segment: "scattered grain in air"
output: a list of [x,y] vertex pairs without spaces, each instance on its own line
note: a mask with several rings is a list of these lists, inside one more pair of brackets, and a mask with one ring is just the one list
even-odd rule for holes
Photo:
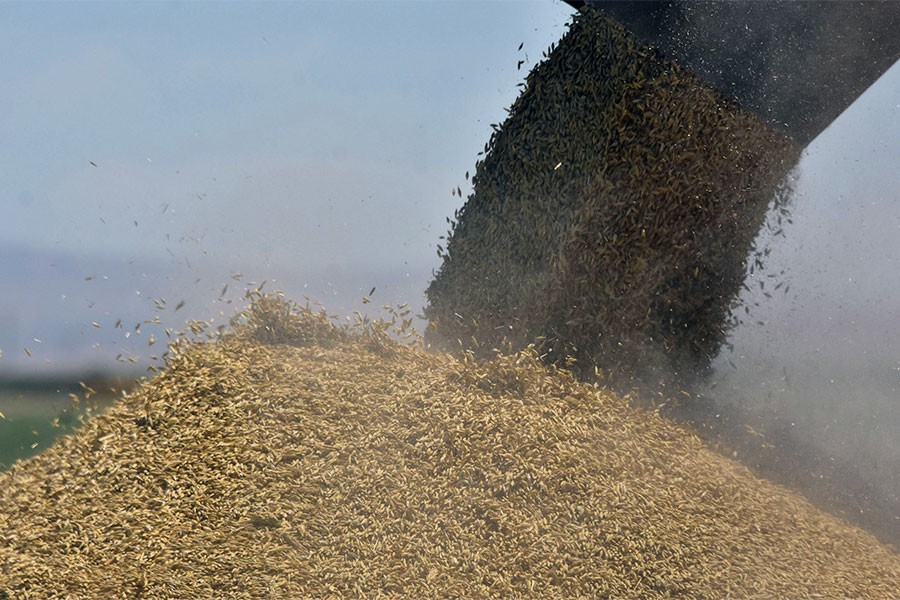
[[98,322],[94,321],[93,323],[92,321],[92,326],[96,328],[100,328],[101,326]]
[[25,347],[24,350],[25,354],[29,357],[33,356],[29,348]]

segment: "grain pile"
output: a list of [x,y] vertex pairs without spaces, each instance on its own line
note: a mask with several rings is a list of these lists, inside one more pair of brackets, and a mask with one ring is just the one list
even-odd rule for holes
[[524,597],[712,598],[891,597],[900,578],[900,557],[867,534],[826,515],[796,495],[753,476],[747,469],[710,451],[697,438],[654,413],[630,408],[620,399],[544,365],[530,351],[482,364],[395,344],[377,326],[360,335],[337,330],[323,316],[263,298],[233,336],[175,347],[167,370],[56,446],[0,475],[0,597],[193,597]]
[[452,222],[442,266],[427,291],[431,343],[448,349],[463,347],[488,356],[494,347],[520,349],[538,340],[549,359],[577,358],[587,370],[599,364],[616,384],[636,377],[652,384],[670,370],[700,371],[717,352],[726,335],[730,307],[744,279],[747,258],[779,183],[798,158],[800,148],[676,63],[639,44],[631,34],[601,12],[589,10],[575,17],[564,37],[528,75],[524,89],[502,126],[496,126],[473,178],[474,191]]

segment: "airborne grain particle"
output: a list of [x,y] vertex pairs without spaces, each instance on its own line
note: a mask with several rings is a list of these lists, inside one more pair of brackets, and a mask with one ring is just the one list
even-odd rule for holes
[[85,399],[88,399],[92,396],[96,394],[96,390],[95,390],[84,382],[79,380],[78,384],[85,392]]

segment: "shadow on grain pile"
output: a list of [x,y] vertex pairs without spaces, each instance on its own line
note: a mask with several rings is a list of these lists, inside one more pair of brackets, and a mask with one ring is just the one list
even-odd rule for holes
[[45,453],[16,465],[0,477],[0,594],[15,597],[272,597],[346,596],[601,597],[889,597],[900,579],[900,557],[866,533],[821,512],[798,495],[756,477],[744,467],[713,452],[688,430],[543,363],[530,350],[481,363],[393,342],[384,323],[369,324],[355,331],[334,327],[326,315],[264,296],[233,324],[233,332],[211,341],[178,342],[171,349],[166,370]]

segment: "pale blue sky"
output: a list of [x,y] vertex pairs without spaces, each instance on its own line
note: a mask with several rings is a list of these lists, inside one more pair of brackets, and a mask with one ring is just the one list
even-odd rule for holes
[[0,98],[0,162],[5,170],[0,194],[10,216],[0,224],[0,239],[67,250],[167,257],[167,251],[190,253],[192,240],[217,259],[237,269],[250,269],[264,262],[296,267],[298,263],[351,262],[366,266],[409,260],[417,268],[431,268],[438,228],[459,201],[448,192],[463,179],[490,132],[489,123],[500,120],[526,70],[516,71],[516,61],[527,53],[532,66],[546,46],[560,37],[570,9],[560,2],[297,2],[289,3],[81,3],[0,4],[0,77],[5,83]]
[[[445,220],[462,202],[450,189],[466,188],[465,171],[474,171],[476,156],[519,92],[517,86],[549,45],[561,37],[572,9],[559,1],[533,2],[0,3],[0,197],[5,213],[0,226],[0,350],[0,370],[52,370],[88,364],[108,366],[113,356],[137,357],[140,365],[161,347],[147,348],[149,325],[127,339],[112,325],[160,316],[157,337],[166,325],[178,330],[187,318],[226,320],[243,301],[242,292],[248,281],[264,281],[302,303],[305,294],[339,315],[365,309],[359,299],[376,285],[375,303],[422,305],[422,292],[438,262],[435,249],[447,227]],[[157,310],[158,298],[169,299],[167,310]],[[187,302],[176,315],[171,308],[183,299]]]

